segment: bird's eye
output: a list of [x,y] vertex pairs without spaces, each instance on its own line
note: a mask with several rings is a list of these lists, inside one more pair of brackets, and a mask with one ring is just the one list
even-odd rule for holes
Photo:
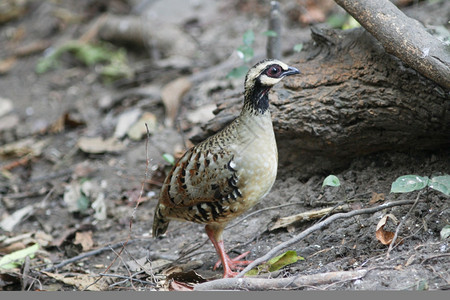
[[278,78],[281,74],[282,70],[280,66],[278,65],[272,65],[267,69],[266,73],[269,77]]

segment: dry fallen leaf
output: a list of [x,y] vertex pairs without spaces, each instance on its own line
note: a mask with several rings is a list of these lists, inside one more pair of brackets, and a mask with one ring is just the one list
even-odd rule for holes
[[75,128],[82,125],[86,125],[84,121],[75,119],[72,115],[67,112],[63,114],[52,124],[46,130],[51,133],[58,133],[62,132],[67,128]]
[[207,281],[206,279],[193,270],[191,270],[187,272],[175,272],[167,276],[168,281],[169,280],[173,280],[179,283],[194,284],[202,283]]
[[309,221],[321,218],[331,213],[335,213],[339,212],[348,211],[351,209],[349,205],[340,205],[342,206],[325,208],[317,210],[313,210],[304,212],[294,215],[286,217],[280,218],[269,228],[269,232],[281,228],[287,228],[288,231],[293,229],[289,227],[298,222],[302,222]]
[[0,269],[0,290],[4,291],[6,286],[13,285],[20,285],[23,279],[22,275],[19,269],[11,270],[4,270]]
[[34,205],[30,204],[16,211],[12,214],[4,218],[0,223],[0,228],[8,232],[13,230],[13,228],[25,218],[28,217],[33,214],[35,210]]
[[50,277],[69,285],[75,286],[80,290],[86,289],[92,291],[102,291],[107,289],[108,285],[102,280],[100,280],[94,284],[93,283],[98,279],[92,275],[86,274],[82,274],[74,276],[62,274],[58,274],[42,271],[42,273]]
[[[128,130],[127,134],[130,139],[135,140],[137,141],[142,139],[146,134],[147,132],[147,127],[149,132],[151,134],[155,132],[157,127],[157,119],[155,115],[149,112],[144,112],[138,121],[132,125],[130,129]],[[146,128],[145,124],[148,124]]]
[[76,164],[74,168],[73,177],[76,178],[89,177],[89,175],[90,175],[97,170],[89,161],[83,161],[83,162]]
[[0,74],[5,74],[9,72],[14,66],[16,64],[17,60],[16,56],[10,56],[0,61]]
[[379,193],[379,194],[375,192],[372,192],[372,196],[370,202],[369,200],[369,204],[373,204],[379,201],[384,201],[385,199],[385,194],[383,193]]
[[186,77],[180,77],[170,82],[163,87],[161,93],[161,97],[166,110],[166,126],[173,126],[182,98],[186,92],[188,92],[192,85],[191,81]]
[[115,138],[110,138],[105,140],[100,137],[81,137],[78,141],[78,146],[82,151],[86,153],[97,154],[108,152],[117,152],[121,151],[125,149],[125,145],[123,144]]
[[74,244],[79,244],[82,246],[82,250],[85,251],[91,250],[94,244],[92,237],[92,231],[85,231],[83,232],[76,232],[75,237]]
[[17,242],[16,242],[4,247],[1,247],[0,249],[0,253],[4,254],[8,254],[19,250],[25,249],[26,247],[25,243],[24,243],[21,241]]
[[172,291],[192,291],[194,286],[186,283],[180,282],[174,280],[169,283],[169,290]]
[[397,225],[398,221],[397,218],[392,214],[387,214],[378,222],[376,230],[376,237],[381,243],[385,245],[389,245],[391,243],[394,236],[394,232],[384,230],[384,226],[386,225],[388,219],[391,218]]
[[210,120],[215,116],[213,112],[217,107],[216,104],[208,104],[202,106],[198,108],[193,111],[189,112],[186,114],[186,118],[192,123],[204,123]]
[[380,228],[380,229],[376,231],[376,237],[381,243],[385,245],[389,245],[391,243],[394,236],[394,232],[386,231],[382,228]]
[[41,139],[37,140],[33,138],[24,138],[26,139],[19,140],[15,142],[4,145],[0,147],[0,156],[9,156],[20,157],[24,156],[28,154],[32,156],[39,156],[42,152],[44,148],[48,143],[50,139]]
[[413,263],[414,263],[414,262],[416,259],[416,255],[414,254],[410,256],[404,266],[407,267]]

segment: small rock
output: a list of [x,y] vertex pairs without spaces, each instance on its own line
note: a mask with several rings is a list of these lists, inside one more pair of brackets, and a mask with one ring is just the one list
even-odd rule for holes
[[0,117],[1,117],[7,114],[13,110],[13,104],[11,100],[4,98],[0,98]]

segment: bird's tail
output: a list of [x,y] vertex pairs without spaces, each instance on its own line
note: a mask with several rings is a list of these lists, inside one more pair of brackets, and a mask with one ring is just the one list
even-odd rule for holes
[[167,229],[169,224],[169,220],[163,216],[161,209],[162,208],[158,205],[155,210],[154,218],[153,223],[153,232],[152,230],[153,237],[157,237],[165,233]]

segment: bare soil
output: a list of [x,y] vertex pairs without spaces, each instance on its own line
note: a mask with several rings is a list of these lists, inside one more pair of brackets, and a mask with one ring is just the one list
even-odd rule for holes
[[[205,279],[221,278],[222,270],[212,270],[217,256],[201,225],[173,221],[164,237],[153,240],[150,231],[161,182],[170,165],[162,157],[165,152],[178,156],[189,143],[188,139],[201,131],[216,103],[230,94],[242,92],[243,78],[232,80],[224,78],[231,67],[224,66],[194,85],[183,98],[175,126],[167,126],[164,106],[159,96],[160,89],[174,79],[210,68],[230,59],[247,29],[255,30],[255,56],[264,55],[265,37],[260,33],[267,29],[268,6],[257,1],[230,1],[225,3],[201,1],[194,7],[172,0],[163,5],[157,0],[146,16],[164,25],[177,25],[185,38],[193,41],[196,55],[158,57],[157,63],[150,49],[127,48],[128,63],[135,72],[135,78],[108,83],[103,82],[95,66],[85,66],[69,55],[63,55],[60,67],[42,74],[35,74],[36,63],[44,54],[40,52],[18,57],[13,67],[0,76],[0,97],[11,100],[14,109],[8,114],[19,118],[12,128],[0,123],[0,146],[29,138],[33,145],[45,141],[42,153],[29,159],[17,152],[0,157],[0,215],[3,220],[23,207],[33,206],[33,211],[9,231],[0,229],[0,243],[7,238],[30,234],[22,248],[40,240],[41,250],[23,266],[9,271],[0,271],[0,290],[79,290],[85,287],[61,280],[50,274],[64,274],[68,279],[80,275],[92,275],[97,279],[99,273],[107,273],[99,287],[105,290],[162,290],[170,288],[163,274],[178,266],[184,271],[194,270]],[[301,289],[362,290],[389,290],[448,289],[450,285],[449,239],[440,240],[440,230],[450,223],[449,198],[437,191],[426,190],[419,195],[420,201],[405,221],[399,232],[400,243],[387,255],[388,246],[380,243],[375,236],[377,222],[388,212],[403,220],[411,206],[400,206],[370,215],[362,215],[331,224],[328,228],[313,234],[286,250],[294,250],[305,259],[284,268],[273,276],[289,276],[366,268],[372,270],[361,279]],[[346,203],[356,209],[385,202],[416,198],[419,193],[389,194],[392,181],[401,175],[414,174],[431,177],[450,173],[450,148],[421,151],[411,149],[405,152],[380,152],[354,159],[344,166],[311,175],[281,165],[272,191],[248,213],[232,222],[224,234],[225,244],[233,256],[250,250],[249,259],[255,259],[318,221],[296,223],[286,229],[268,230],[277,219],[310,210]],[[128,15],[136,1],[30,1],[20,17],[0,25],[0,61],[11,57],[17,48],[38,41],[47,41],[54,47],[84,35],[103,12]],[[78,144],[81,137],[112,137],[120,116],[133,109],[150,112],[156,117],[156,125],[148,139],[133,140],[126,136],[119,139],[126,149],[98,154],[81,151]],[[294,59],[293,45],[310,41],[310,28],[299,21],[303,1],[285,1],[281,4],[287,14],[283,36],[284,60],[288,62]],[[403,8],[405,12],[430,26],[449,26],[450,5],[425,1]],[[87,181],[91,184],[87,210],[71,212],[65,197],[74,186]],[[87,257],[45,273],[43,270],[71,257],[126,240],[131,241],[124,250],[118,248]],[[131,283],[114,275],[127,277],[138,270],[136,263],[144,264],[146,259],[155,262],[167,260],[162,268],[137,275],[142,282]],[[104,199],[107,217],[100,220],[91,205],[101,194]],[[322,181],[329,174],[335,174],[341,181],[341,188],[322,187]],[[94,244],[82,247],[76,240],[76,233],[87,233]],[[58,130],[50,130],[65,113],[69,116]],[[343,12],[328,1],[326,14]],[[368,204],[375,192],[385,197],[375,204]],[[133,92],[136,87],[149,88],[144,95]],[[211,107],[207,115],[197,113],[203,107]],[[385,230],[395,231],[396,225],[389,222]],[[26,273],[26,280],[20,279],[20,273]],[[1,255],[8,253],[3,247]]]

